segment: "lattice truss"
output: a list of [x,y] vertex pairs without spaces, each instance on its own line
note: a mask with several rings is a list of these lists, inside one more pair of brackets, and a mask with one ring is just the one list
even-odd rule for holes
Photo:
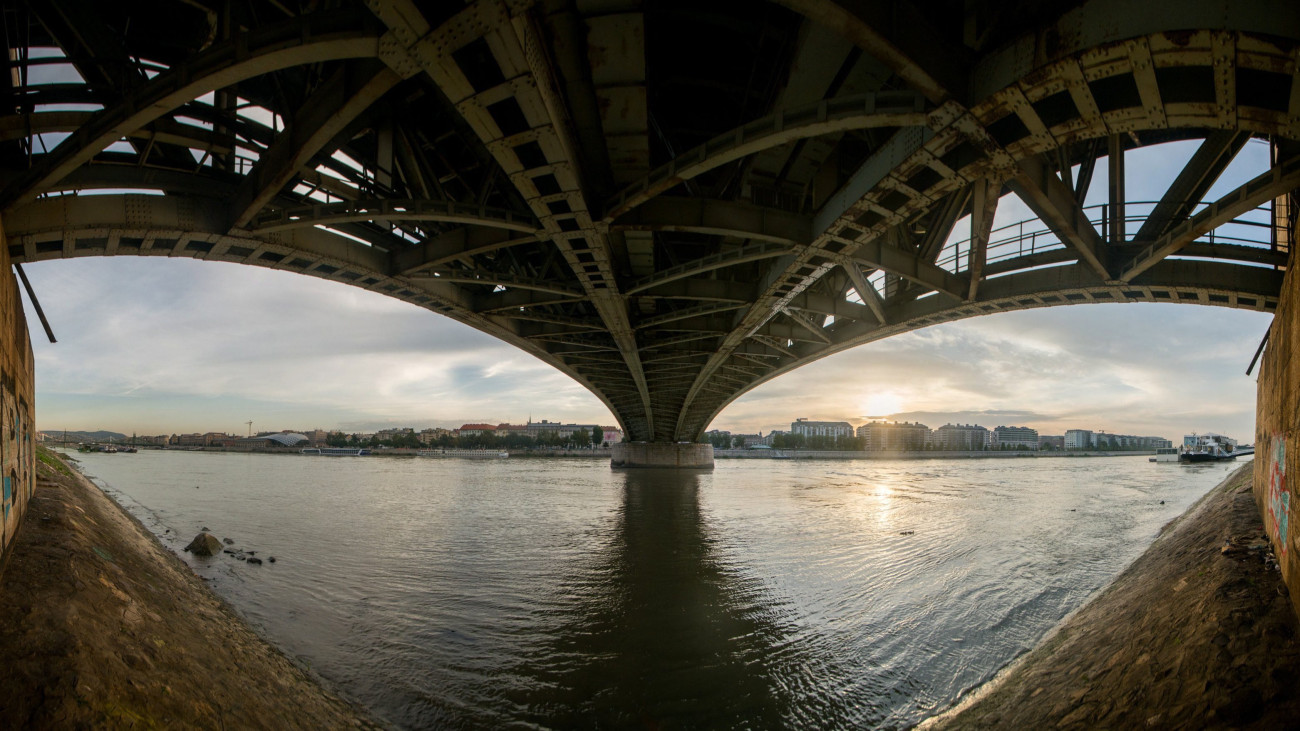
[[[694,440],[726,404],[755,385],[830,353],[925,325],[998,311],[1094,301],[1186,302],[1267,310],[1274,308],[1294,226],[1300,131],[1300,5],[1289,2],[1148,3],[1139,18],[1124,2],[809,0],[500,0],[469,3],[427,0],[3,0],[3,26],[9,54],[0,137],[4,178],[0,209],[15,262],[98,255],[164,255],[246,263],[309,274],[406,300],[507,340],[576,379],[604,400],[633,440]],[[1124,196],[1124,153],[1170,140],[1196,140],[1198,148],[1163,196],[1145,203]],[[1246,144],[1267,144],[1273,168],[1214,201],[1202,199]],[[994,231],[994,216],[1003,196],[1017,196],[1038,219]],[[1106,204],[1084,208],[1087,191],[1106,190]]]

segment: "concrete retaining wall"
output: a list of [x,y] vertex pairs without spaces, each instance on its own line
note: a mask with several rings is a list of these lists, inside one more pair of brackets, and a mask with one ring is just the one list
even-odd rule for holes
[[1292,483],[1300,473],[1300,360],[1300,280],[1294,267],[1285,276],[1282,294],[1270,331],[1268,344],[1260,366],[1258,383],[1253,492],[1294,606],[1300,608],[1300,504]]
[[653,467],[699,469],[712,469],[714,465],[713,447],[709,444],[687,443],[659,443],[634,442],[614,444],[612,450],[611,467]]
[[2,509],[3,516],[0,520],[0,559],[6,558],[34,489],[35,463],[34,360],[17,280],[12,268],[6,239],[0,230],[0,473],[3,479]]

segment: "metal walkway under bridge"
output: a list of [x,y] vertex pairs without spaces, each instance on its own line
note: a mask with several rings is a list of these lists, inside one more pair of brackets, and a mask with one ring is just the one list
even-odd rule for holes
[[[322,0],[0,0],[9,60],[0,125],[0,215],[14,262],[113,255],[177,256],[278,268],[363,287],[446,315],[522,348],[582,383],[607,403],[632,441],[694,441],[724,406],[759,383],[831,353],[931,324],[1000,311],[1088,302],[1173,302],[1268,310],[1274,308],[1294,229],[1300,170],[1300,4],[1290,0],[1195,0],[1133,4],[1128,0]],[[1167,191],[1126,198],[1123,160],[1135,147],[1191,139],[1196,150]],[[1227,165],[1245,145],[1265,145],[1273,167],[1233,191],[1205,200]],[[993,217],[1004,195],[1021,199],[1037,220],[994,232]],[[1084,207],[1087,191],[1105,191],[1104,205]]]

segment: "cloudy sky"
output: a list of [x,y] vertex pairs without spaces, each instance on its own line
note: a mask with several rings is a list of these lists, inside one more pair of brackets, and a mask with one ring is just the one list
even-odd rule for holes
[[[465,422],[523,422],[526,418],[615,423],[601,402],[561,373],[493,338],[420,308],[352,287],[258,267],[180,259],[121,257],[42,262],[25,267],[60,342],[49,345],[28,307],[36,356],[38,425],[43,429],[103,429],[142,434],[248,430],[321,428],[366,431],[389,426],[456,426]],[[1272,317],[1263,313],[1186,305],[1114,304],[1072,306],[987,316],[928,328],[832,356],[761,386],[730,405],[712,427],[747,432],[784,428],[796,417],[864,422],[869,415],[917,420],[935,427],[951,421],[1032,426],[1052,435],[1074,427],[1177,438],[1186,432],[1210,430],[1253,440],[1255,380],[1243,374]],[[1156,200],[1195,146],[1181,143],[1129,153],[1127,185],[1132,199]],[[1267,146],[1251,142],[1208,196],[1215,198],[1266,168]],[[1013,196],[1001,205],[997,225],[1033,217]],[[1090,202],[1102,202],[1106,173],[1098,169]]]

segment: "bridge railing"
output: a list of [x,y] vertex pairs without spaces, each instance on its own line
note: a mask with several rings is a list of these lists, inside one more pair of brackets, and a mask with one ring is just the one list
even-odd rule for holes
[[[1038,218],[1031,218],[1000,226],[991,232],[986,254],[986,266],[1002,263],[1067,248],[1057,235]],[[1271,205],[1264,205],[1251,210],[1197,238],[1196,242],[1211,244],[1224,244],[1271,250],[1275,239]],[[955,274],[967,271],[970,265],[971,241],[970,236],[946,244],[936,265]],[[1123,205],[1125,244],[1133,243],[1132,237],[1160,202],[1154,201],[1130,201]],[[1109,230],[1112,212],[1110,204],[1096,204],[1082,209],[1100,236],[1105,238]],[[1192,211],[1193,216],[1209,204],[1204,201],[1197,201]],[[1032,259],[1027,259],[1026,267],[1036,266]]]

